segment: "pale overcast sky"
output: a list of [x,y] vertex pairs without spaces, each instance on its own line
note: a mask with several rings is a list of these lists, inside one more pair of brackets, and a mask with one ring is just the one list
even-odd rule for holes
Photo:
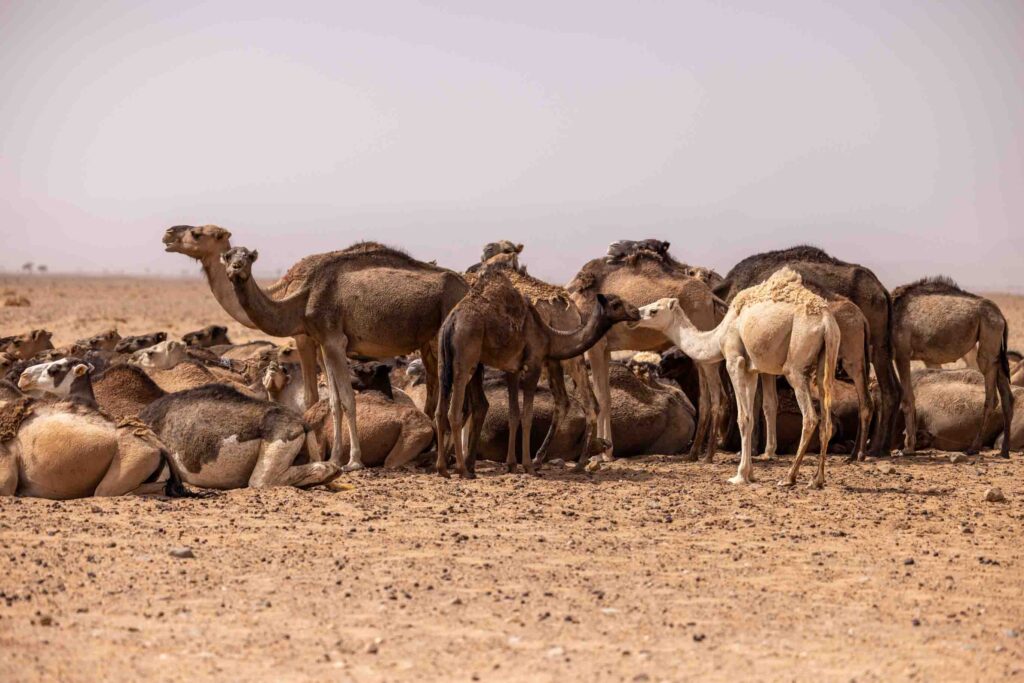
[[524,259],[533,273],[562,283],[614,239],[656,237],[671,240],[676,258],[723,271],[750,253],[806,241],[872,267],[888,285],[943,272],[976,289],[1020,289],[1024,247],[1024,3],[1018,2],[489,2],[76,2],[0,0],[0,268],[10,270],[31,259],[62,271],[195,272],[184,256],[163,253],[159,237],[169,225],[215,223],[233,230],[236,244],[259,249],[266,273],[306,256],[371,237],[460,270],[475,260],[484,242],[505,237],[526,243]]

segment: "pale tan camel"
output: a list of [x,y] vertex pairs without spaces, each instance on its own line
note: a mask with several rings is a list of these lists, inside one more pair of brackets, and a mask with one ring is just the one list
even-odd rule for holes
[[[477,366],[483,364],[505,372],[509,394],[509,442],[506,462],[510,473],[516,470],[516,431],[521,425],[523,465],[527,472],[534,473],[530,442],[534,394],[543,368],[547,370],[550,387],[559,404],[568,404],[561,361],[580,355],[595,344],[617,322],[639,319],[636,309],[615,296],[597,295],[588,321],[576,330],[565,332],[554,330],[544,323],[535,309],[500,270],[485,269],[468,295],[457,304],[445,320],[440,332],[441,392],[435,419],[438,447],[437,470],[443,476],[448,476],[446,438],[450,432],[453,436],[458,473],[465,478],[475,477],[475,448],[485,414],[482,386],[482,373]],[[464,397],[472,380],[472,417],[468,439],[469,457],[464,453],[462,434]],[[519,386],[523,387],[523,411],[519,412]],[[560,414],[556,412],[551,430],[557,431]]]
[[54,348],[51,342],[52,335],[49,331],[42,329],[37,329],[23,334],[0,338],[0,352],[7,352],[21,360],[29,360],[43,351]]
[[[363,465],[356,424],[355,397],[350,381],[348,353],[380,358],[400,355],[419,349],[427,368],[428,387],[437,387],[436,360],[437,331],[445,317],[468,290],[465,281],[454,272],[418,261],[399,251],[374,243],[359,243],[342,252],[313,257],[303,277],[293,283],[299,290],[282,300],[272,300],[252,279],[251,267],[259,254],[237,246],[222,255],[228,277],[243,309],[258,328],[274,336],[307,336],[318,344],[324,362],[335,428],[333,443],[341,444],[342,419],[346,418],[351,446],[346,470],[360,469]],[[428,409],[436,399],[436,391],[428,390]],[[340,465],[341,451],[332,454],[332,461]],[[304,382],[313,382],[304,371]]]
[[[566,287],[580,311],[590,310],[598,294],[614,294],[633,305],[641,306],[663,298],[676,298],[699,330],[712,330],[720,318],[716,311],[715,298],[707,284],[690,275],[690,267],[676,261],[667,253],[668,243],[651,240],[645,240],[619,249],[605,258],[595,259],[586,264]],[[633,328],[618,324],[586,354],[591,368],[598,406],[598,436],[613,444],[606,455],[610,457],[614,447],[614,440],[611,431],[609,364],[612,350],[662,351],[670,347],[672,342],[657,330],[640,327]],[[717,445],[718,424],[728,408],[720,374],[698,365],[699,381],[698,420],[697,431],[687,459],[695,461],[703,450],[705,461],[712,461]],[[643,248],[649,242],[652,248]]]
[[[966,355],[975,345],[978,368],[985,378],[986,399],[982,425],[995,408],[997,391],[1002,409],[1004,432],[1011,433],[1014,400],[1010,387],[1010,371],[1007,355],[1008,325],[998,306],[988,299],[964,291],[949,278],[928,278],[896,288],[893,292],[894,330],[894,349],[897,368],[904,388],[902,404],[905,424],[905,454],[914,453],[916,446],[916,410],[913,384],[910,380],[910,361],[922,360],[931,365],[953,362]],[[974,441],[964,452],[974,454],[981,449],[983,434],[980,428]],[[1009,458],[1008,441],[1004,440],[1000,456]]]
[[187,346],[182,342],[171,340],[165,340],[150,347],[141,349],[133,353],[129,362],[139,367],[155,370],[165,370],[173,368],[187,358]]
[[166,452],[152,431],[137,421],[112,422],[96,408],[89,382],[89,366],[64,359],[27,368],[19,380],[19,386],[26,391],[57,396],[60,400],[53,402],[39,401],[26,397],[0,401],[0,495],[22,495],[54,499],[156,493],[175,494],[181,489],[175,478],[157,480],[164,468]]
[[[696,362],[712,366],[725,360],[735,390],[742,445],[740,466],[731,483],[750,483],[752,479],[752,441],[754,400],[759,375],[784,375],[794,389],[803,415],[801,442],[787,479],[779,483],[792,486],[818,419],[811,396],[810,379],[815,371],[821,389],[820,454],[817,470],[809,485],[823,487],[826,452],[832,431],[831,416],[832,391],[840,341],[840,329],[825,300],[803,286],[800,275],[788,268],[782,268],[761,284],[746,290],[735,297],[724,319],[713,331],[701,332],[690,321],[676,299],[663,299],[640,309],[641,319],[637,326],[653,327],[670,336],[679,348]],[[765,392],[766,404],[776,395]]]

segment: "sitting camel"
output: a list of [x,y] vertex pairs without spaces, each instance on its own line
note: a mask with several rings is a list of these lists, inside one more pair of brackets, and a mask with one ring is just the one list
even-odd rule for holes
[[[894,355],[903,390],[902,405],[906,432],[904,453],[913,453],[916,447],[915,396],[909,367],[912,360],[921,360],[933,367],[965,357],[976,346],[978,368],[985,378],[986,394],[984,423],[989,412],[995,410],[997,390],[1002,408],[1004,432],[1010,433],[1013,413],[1013,396],[1010,390],[1010,371],[1007,354],[1008,325],[998,306],[990,300],[964,291],[947,277],[923,279],[893,290]],[[966,449],[966,453],[977,453],[982,445],[983,434],[979,429],[974,442]],[[999,456],[1008,458],[1008,444],[1005,440]]]
[[172,368],[185,360],[187,356],[187,348],[184,343],[172,340],[164,340],[152,346],[135,351],[131,356],[130,363],[147,369],[158,370],[166,370]]
[[[821,394],[820,453],[818,468],[809,486],[819,488],[824,485],[825,458],[832,431],[831,409],[833,385],[840,343],[840,329],[825,300],[804,287],[801,275],[785,266],[762,283],[741,292],[735,297],[724,319],[715,329],[703,333],[695,327],[675,299],[662,299],[640,309],[641,321],[633,325],[658,328],[697,363],[713,365],[725,360],[736,396],[741,438],[741,462],[732,483],[750,483],[752,479],[752,442],[754,398],[759,375],[784,375],[794,389],[803,415],[801,442],[787,479],[779,484],[792,486],[818,420],[811,396],[810,377],[816,371]],[[773,426],[776,407],[770,404],[776,393],[765,392],[765,417]]]
[[133,354],[137,351],[151,347],[160,343],[166,340],[167,336],[165,332],[156,332],[143,335],[130,336],[121,338],[116,344],[114,349],[117,353],[128,354]]
[[209,325],[201,329],[187,333],[182,336],[182,340],[186,345],[204,348],[223,345],[231,345],[231,342],[227,335],[228,330],[225,326],[219,325]]
[[306,441],[306,427],[299,416],[282,406],[252,398],[228,386],[213,384],[164,396],[146,407],[139,415],[168,447],[172,467],[183,481],[198,487],[225,489],[252,487],[292,486],[301,487],[327,483],[340,473],[340,468],[331,462],[316,462],[300,465],[294,463]]
[[[474,450],[486,410],[479,364],[505,371],[509,394],[509,439],[506,463],[511,473],[516,469],[516,432],[521,422],[523,466],[529,474],[534,472],[530,446],[534,394],[543,368],[547,370],[550,386],[558,404],[567,405],[568,400],[561,361],[580,355],[593,346],[617,322],[639,320],[637,309],[615,296],[596,295],[592,313],[584,324],[574,331],[562,332],[548,327],[534,308],[501,271],[485,268],[466,296],[456,305],[445,319],[440,331],[441,394],[436,413],[438,452],[437,466],[439,474],[447,476],[446,434],[461,435],[463,425],[463,403],[467,387],[471,382],[473,419],[470,425],[468,461],[461,438],[453,438],[458,471],[464,478],[474,478]],[[556,412],[550,432],[557,431],[560,414]],[[519,412],[519,387],[523,387],[523,412]]]
[[55,499],[154,493],[179,494],[181,486],[173,474],[166,480],[158,481],[167,460],[167,451],[149,428],[135,420],[113,422],[98,410],[92,394],[87,365],[64,359],[30,367],[22,373],[18,383],[22,390],[57,396],[60,400],[52,402],[13,396],[5,390],[6,401],[0,397],[0,495],[21,495]]
[[51,342],[52,335],[49,331],[42,329],[37,329],[23,334],[0,338],[0,352],[7,352],[21,360],[29,360],[42,351],[54,348]]

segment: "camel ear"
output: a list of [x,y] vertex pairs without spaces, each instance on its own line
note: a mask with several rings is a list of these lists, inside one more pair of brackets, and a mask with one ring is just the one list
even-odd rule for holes
[[520,254],[523,250],[524,246],[523,244],[517,244],[515,248],[515,252]]
[[251,261],[254,262],[258,259],[258,250],[253,250],[251,253]]
[[72,371],[75,377],[80,377],[89,373],[90,369],[90,366],[83,364],[77,364]]
[[677,298],[671,298],[668,302],[668,306],[669,310],[674,310],[678,308],[679,302]]
[[222,229],[217,239],[220,240],[224,240],[229,239],[232,235],[230,231]]
[[202,231],[198,228],[193,228],[190,230],[191,236],[195,239],[199,239],[202,235]]

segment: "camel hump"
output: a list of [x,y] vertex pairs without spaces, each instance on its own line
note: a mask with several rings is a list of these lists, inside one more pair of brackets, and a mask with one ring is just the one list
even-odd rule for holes
[[951,278],[947,276],[935,276],[923,278],[908,284],[893,289],[892,296],[894,302],[915,296],[939,295],[958,296],[975,299],[981,298],[964,290]]
[[7,401],[0,402],[0,444],[12,439],[18,434],[21,424],[33,411],[34,399],[26,396]]
[[770,277],[762,283],[744,290],[735,297],[733,304],[737,313],[741,311],[745,306],[758,303],[785,303],[803,307],[807,314],[820,314],[826,307],[825,300],[804,286],[801,275],[787,266],[777,271]]

